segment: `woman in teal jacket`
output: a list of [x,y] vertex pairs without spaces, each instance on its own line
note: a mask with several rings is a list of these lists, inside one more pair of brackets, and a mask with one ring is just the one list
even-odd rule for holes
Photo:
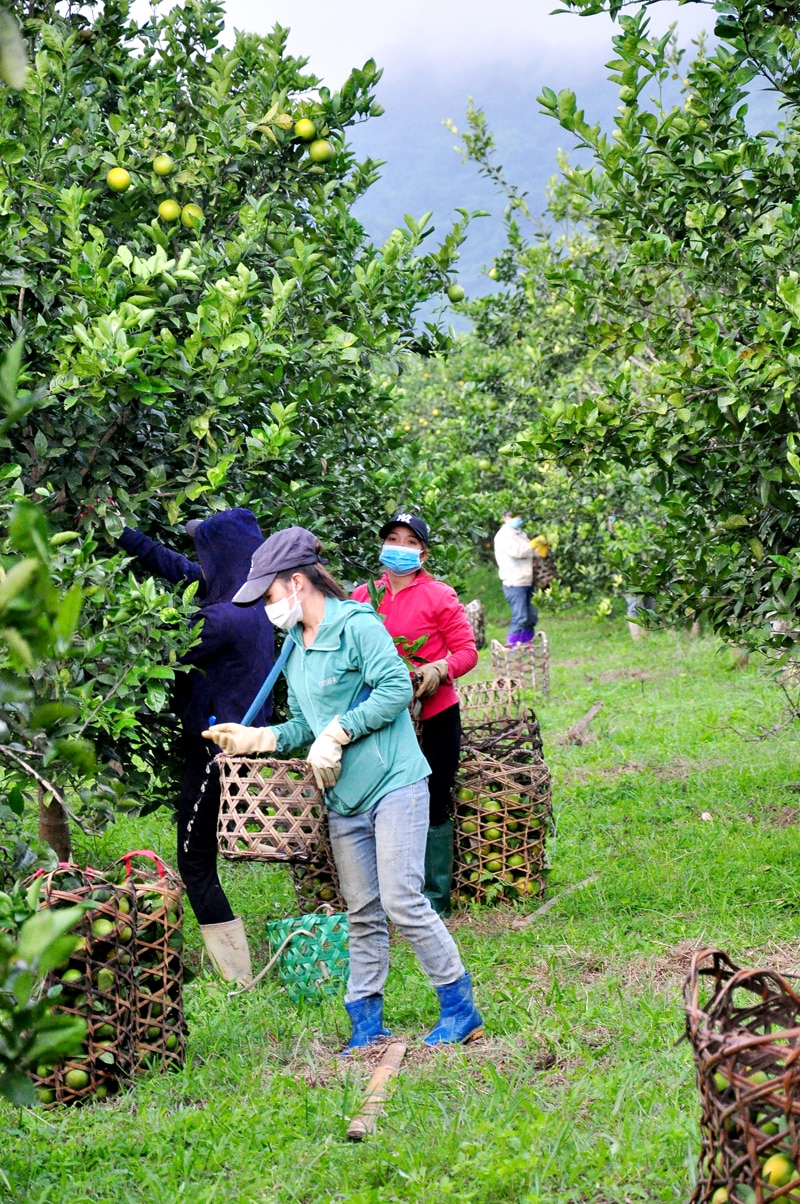
[[348,1050],[389,1035],[383,1024],[383,991],[389,967],[388,917],[410,943],[440,997],[441,1019],[424,1040],[431,1045],[469,1041],[482,1033],[482,1018],[474,1005],[471,984],[452,938],[422,891],[428,820],[428,766],[418,746],[408,710],[413,695],[409,675],[380,619],[371,607],[351,600],[320,563],[320,544],[311,532],[294,526],[271,536],[254,552],[248,580],[233,599],[241,605],[265,601],[268,617],[294,643],[285,669],[292,719],[267,729],[225,723],[203,733],[227,753],[288,753],[311,742],[307,758],[328,807],[331,842],[350,923],[350,972],[345,1005],[354,1027]]

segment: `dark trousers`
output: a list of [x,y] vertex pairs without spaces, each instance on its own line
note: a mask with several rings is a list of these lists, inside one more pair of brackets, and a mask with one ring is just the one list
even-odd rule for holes
[[[217,822],[220,804],[220,783],[218,766],[212,765],[207,779],[206,770],[214,755],[214,747],[199,734],[183,733],[181,743],[185,764],[177,804],[177,864],[194,914],[201,925],[227,922],[235,917],[218,877],[217,870]],[[205,781],[205,790],[200,794]]]
[[452,794],[459,761],[461,736],[460,707],[457,703],[422,722],[420,743],[423,753],[432,768],[429,780],[430,802],[430,827],[437,827],[446,822],[452,815]]

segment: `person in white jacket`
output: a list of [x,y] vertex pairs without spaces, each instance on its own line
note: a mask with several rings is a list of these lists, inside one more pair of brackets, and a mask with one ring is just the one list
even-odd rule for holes
[[511,623],[506,642],[507,647],[512,647],[532,641],[539,613],[532,602],[533,587],[533,560],[534,552],[529,537],[522,531],[522,518],[517,514],[508,512],[503,515],[503,524],[494,537],[494,552],[504,593],[511,610]]

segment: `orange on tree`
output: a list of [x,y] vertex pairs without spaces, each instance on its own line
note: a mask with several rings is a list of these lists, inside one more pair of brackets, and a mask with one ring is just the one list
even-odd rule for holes
[[310,144],[309,149],[309,155],[314,163],[321,164],[329,162],[335,156],[335,150],[332,144],[328,140],[322,139],[317,139]]
[[106,181],[109,188],[114,192],[121,193],[127,190],[131,183],[131,177],[129,172],[124,168],[118,166],[110,169],[107,174]]
[[314,123],[310,118],[302,117],[295,122],[294,127],[294,135],[304,141],[310,141],[316,138],[316,128]]
[[450,301],[454,303],[458,303],[464,300],[465,296],[465,291],[461,285],[457,284],[451,284],[447,290],[447,294]]
[[191,203],[183,206],[180,216],[182,224],[186,227],[194,229],[198,228],[204,216],[203,210],[196,204]]
[[170,222],[176,221],[181,215],[181,205],[177,200],[170,198],[162,201],[158,207],[158,215],[163,221]]
[[159,154],[153,159],[152,167],[155,174],[162,177],[170,174],[174,167],[174,161],[171,156],[164,154]]

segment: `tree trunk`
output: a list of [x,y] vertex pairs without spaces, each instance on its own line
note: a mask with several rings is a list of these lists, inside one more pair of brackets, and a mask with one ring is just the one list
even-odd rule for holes
[[69,862],[71,855],[71,840],[68,819],[58,801],[54,799],[49,803],[45,802],[45,792],[39,785],[39,808],[38,831],[39,838],[49,844],[58,856],[59,861]]

